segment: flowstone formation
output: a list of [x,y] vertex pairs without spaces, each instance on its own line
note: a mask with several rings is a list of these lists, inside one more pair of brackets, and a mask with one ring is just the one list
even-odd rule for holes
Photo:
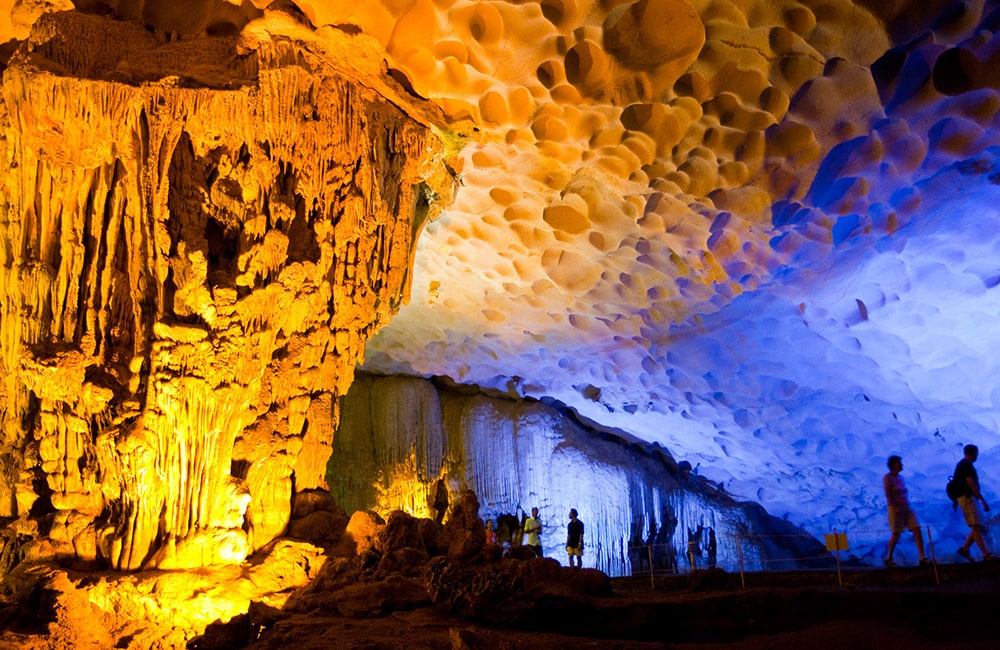
[[396,311],[404,297],[415,237],[452,182],[426,110],[386,75],[378,50],[368,38],[330,29],[320,38],[299,16],[272,13],[257,29],[252,23],[239,34],[176,40],[127,20],[69,12],[42,16],[3,70],[0,157],[4,172],[0,229],[0,427],[2,431],[0,515],[13,520],[6,531],[4,569],[22,560],[56,559],[77,567],[186,568],[239,562],[281,535],[289,521],[293,495],[323,486],[340,396],[348,389],[367,337]]
[[717,567],[732,571],[828,566],[834,560],[810,534],[768,514],[756,504],[740,503],[719,486],[693,473],[690,463],[677,463],[667,450],[576,419],[561,406],[481,392],[422,379],[360,373],[344,398],[328,474],[332,496],[346,512],[374,510],[384,515],[396,510],[434,518],[448,508],[449,497],[469,488],[479,497],[481,517],[496,522],[501,541],[512,532],[503,526],[537,506],[543,526],[541,541],[545,555],[565,563],[567,511],[576,508],[586,525],[586,565],[616,576],[660,572],[681,572]]

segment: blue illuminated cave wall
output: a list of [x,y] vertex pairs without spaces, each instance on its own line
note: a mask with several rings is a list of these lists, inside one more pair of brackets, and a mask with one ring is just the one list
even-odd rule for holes
[[569,508],[576,508],[585,524],[585,566],[599,568],[613,576],[649,573],[684,572],[718,566],[731,571],[831,566],[831,556],[807,533],[769,515],[755,504],[738,502],[721,486],[693,473],[682,471],[666,449],[578,421],[560,406],[441,386],[420,378],[360,374],[343,400],[341,422],[335,438],[327,476],[335,499],[346,511],[375,510],[384,516],[396,508],[421,516],[434,517],[439,480],[454,499],[460,490],[473,489],[481,504],[480,517],[498,522],[504,514],[519,518],[537,506],[543,526],[542,545],[546,555],[566,564],[565,543]]
[[[928,526],[938,559],[951,562],[968,529],[944,496],[944,485],[967,442],[980,445],[979,470],[987,499],[996,504],[1000,486],[1000,146],[1000,12],[994,2],[924,4],[895,14],[886,29],[892,39],[885,53],[864,67],[831,55],[820,74],[791,95],[788,113],[767,129],[768,161],[756,183],[769,191],[766,223],[753,222],[745,195],[722,188],[686,205],[708,226],[704,252],[718,261],[725,277],[710,288],[680,268],[670,279],[678,293],[661,302],[655,274],[643,284],[614,266],[602,276],[614,290],[567,297],[569,318],[558,311],[547,328],[517,317],[518,304],[483,283],[492,310],[515,324],[505,328],[475,320],[476,303],[447,305],[420,290],[431,285],[444,296],[449,283],[475,283],[475,267],[451,277],[416,267],[414,301],[370,344],[365,368],[376,372],[448,376],[460,382],[514,391],[521,396],[558,400],[590,420],[615,427],[700,465],[701,474],[819,536],[837,529],[848,533],[853,553],[866,561],[879,562],[889,533],[881,480],[889,454],[902,454],[911,497],[922,525]],[[673,249],[651,238],[638,246],[640,262],[652,269],[670,268]],[[449,221],[430,225],[416,256],[433,256],[449,232]],[[637,286],[643,288],[631,304],[613,302]],[[904,559],[915,560],[912,544],[898,548]],[[664,199],[646,196],[647,215]],[[993,548],[1000,551],[999,527],[993,525]],[[816,138],[795,140],[805,130]],[[446,310],[462,317],[447,321]]]

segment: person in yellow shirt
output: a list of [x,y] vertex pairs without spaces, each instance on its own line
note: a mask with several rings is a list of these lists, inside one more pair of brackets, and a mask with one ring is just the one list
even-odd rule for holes
[[524,523],[525,545],[531,548],[535,553],[537,557],[543,557],[543,553],[540,539],[540,535],[542,530],[542,525],[538,517],[539,512],[537,506],[531,509],[531,516],[526,518]]

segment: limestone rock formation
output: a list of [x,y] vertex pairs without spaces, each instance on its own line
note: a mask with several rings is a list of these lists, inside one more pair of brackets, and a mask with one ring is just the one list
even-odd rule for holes
[[[223,623],[235,626],[255,620],[258,624],[284,607],[293,591],[310,583],[321,573],[327,560],[324,550],[308,543],[281,539],[271,544],[242,566],[223,565],[192,571],[148,571],[136,573],[83,573],[43,564],[24,563],[5,577],[5,586],[13,591],[15,598],[31,606],[24,618],[25,633],[18,647],[55,649],[70,648],[187,648],[190,642]],[[231,643],[215,647],[240,647],[250,640],[245,633],[240,644]]]
[[[550,625],[569,630],[582,611],[592,611],[601,618],[614,618],[626,605],[618,603],[605,611],[596,601],[604,600],[604,607],[614,602],[610,578],[599,570],[562,568],[555,560],[536,558],[532,552],[522,559],[508,553],[503,559],[491,556],[483,542],[483,523],[476,513],[480,506],[474,493],[464,490],[449,510],[445,534],[450,544],[430,545],[420,531],[437,524],[432,519],[416,518],[400,510],[390,512],[385,520],[376,523],[375,518],[359,517],[370,523],[374,546],[360,554],[333,552],[311,582],[289,598],[281,612],[275,612],[267,621],[259,642],[259,647],[287,647],[288,640],[315,636],[315,642],[350,646],[368,642],[331,635],[321,629],[328,623],[340,629],[344,620],[358,621],[358,628],[380,627],[387,621],[398,630],[394,633],[376,632],[379,645],[428,646],[424,636],[396,641],[411,631],[406,622],[398,618],[402,613],[424,610],[420,617],[438,629],[468,621],[526,629],[543,629]],[[236,620],[217,626],[219,632],[228,627],[231,637],[248,622]],[[251,609],[249,625],[261,617]],[[197,642],[209,641],[206,633]]]
[[877,563],[887,534],[880,480],[889,453],[907,457],[911,492],[941,549],[957,547],[967,530],[940,497],[940,487],[969,441],[980,443],[984,472],[1000,474],[1000,331],[986,325],[997,319],[998,192],[999,12],[994,0],[646,0],[416,1],[353,4],[310,2],[316,23],[353,24],[383,43],[399,76],[455,118],[474,121],[480,132],[461,149],[462,185],[450,210],[429,226],[418,245],[411,302],[367,346],[366,370],[433,376],[565,403],[589,418],[682,453],[738,493],[821,534],[850,528]]
[[[913,496],[938,538],[964,535],[964,524],[934,499],[963,442],[980,441],[984,474],[1000,460],[997,308],[999,211],[1000,11],[993,0],[375,0],[365,3],[288,0],[0,0],[0,169],[0,515],[3,519],[0,571],[46,559],[81,568],[179,568],[238,563],[284,534],[379,551],[379,511],[401,537],[440,547],[441,517],[463,487],[474,487],[488,516],[538,504],[550,521],[577,506],[593,534],[592,554],[612,574],[633,566],[627,547],[638,540],[663,544],[667,567],[704,525],[719,531],[718,560],[732,559],[727,534],[765,519],[754,507],[736,509],[705,480],[684,489],[663,444],[733,491],[823,532],[851,525],[882,541],[884,503],[877,484],[886,453],[914,456]],[[363,355],[370,370],[438,377],[566,404],[583,416],[644,438],[648,451],[593,436],[557,411],[468,395],[444,397],[429,383],[399,379],[359,384],[380,406],[345,405],[351,423],[334,435],[342,397]],[[396,508],[427,515],[417,532],[389,515]],[[347,513],[317,497],[328,483]],[[384,561],[398,567],[414,556],[402,551]],[[450,207],[420,235],[438,205]],[[558,525],[544,544],[558,547]]]
[[[334,498],[347,511],[373,510],[386,514],[400,509],[426,517],[432,516],[439,483],[443,482],[456,501],[451,508],[449,555],[465,559],[484,544],[482,537],[464,542],[457,531],[469,529],[468,517],[501,520],[538,507],[543,525],[542,544],[545,554],[563,562],[568,510],[576,507],[586,526],[586,564],[614,576],[638,574],[648,570],[679,571],[718,566],[730,570],[786,569],[809,564],[809,559],[832,561],[821,546],[807,533],[771,516],[755,504],[739,503],[719,486],[691,473],[690,463],[675,461],[668,451],[580,421],[559,406],[432,383],[424,379],[360,373],[344,398],[340,423],[334,440],[328,478]],[[478,498],[469,504],[466,490],[471,490]]]
[[26,543],[5,551],[6,560],[55,558],[81,566],[180,568],[239,562],[286,530],[295,493],[323,487],[339,396],[348,389],[368,336],[397,310],[406,293],[415,237],[452,184],[428,110],[388,78],[371,40],[333,29],[322,38],[291,16],[272,17],[259,29],[208,38],[165,39],[133,22],[72,11],[41,16],[2,72],[0,163],[4,169],[0,231],[0,417],[2,469],[0,515],[18,520]]

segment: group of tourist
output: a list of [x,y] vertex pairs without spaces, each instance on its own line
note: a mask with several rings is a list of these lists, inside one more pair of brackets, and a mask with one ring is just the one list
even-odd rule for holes
[[[577,509],[570,509],[569,514],[570,521],[567,526],[567,536],[566,549],[570,567],[582,568],[582,560],[584,549],[584,523],[579,519]],[[531,549],[537,557],[544,557],[541,542],[542,525],[537,507],[532,507],[530,516],[525,516],[521,522],[518,532],[518,538],[523,540],[523,545]],[[498,535],[493,520],[489,519],[486,523],[486,538],[487,544],[498,544]]]
[[[963,457],[956,466],[953,478],[957,486],[956,503],[961,509],[970,531],[965,541],[957,550],[957,554],[972,562],[971,548],[974,543],[978,547],[984,560],[991,560],[996,557],[988,550],[980,504],[983,511],[988,512],[990,508],[981,491],[977,473],[974,464],[978,458],[978,447],[970,443],[963,448]],[[912,532],[917,549],[920,564],[928,564],[932,562],[925,554],[923,536],[915,513],[909,502],[907,489],[901,475],[903,464],[901,456],[892,454],[887,461],[888,472],[883,476],[883,485],[888,507],[888,516],[891,533],[884,562],[887,567],[896,566],[893,556],[898,541],[903,531],[908,529]],[[577,509],[570,509],[567,530],[566,550],[570,567],[581,567],[584,548],[584,523],[579,519]],[[541,542],[542,525],[537,507],[532,507],[530,516],[524,516],[517,531],[525,546],[533,550],[537,557],[544,557]],[[494,523],[492,519],[486,521],[487,544],[498,544],[498,536]],[[689,557],[693,569],[695,560],[689,544]]]
[[[953,477],[956,487],[956,505],[961,508],[966,523],[971,529],[965,541],[957,550],[958,555],[972,562],[971,548],[973,543],[978,547],[985,561],[996,558],[986,546],[983,518],[979,506],[981,502],[983,511],[988,512],[990,508],[980,489],[978,475],[974,465],[978,457],[978,447],[969,443],[963,449],[963,457],[956,466]],[[912,532],[917,549],[920,564],[932,563],[925,555],[923,538],[916,515],[909,502],[905,484],[900,474],[903,468],[902,457],[893,454],[887,461],[889,472],[884,475],[883,484],[888,506],[888,516],[891,534],[884,563],[888,567],[896,566],[892,556],[899,538],[905,528]]]

